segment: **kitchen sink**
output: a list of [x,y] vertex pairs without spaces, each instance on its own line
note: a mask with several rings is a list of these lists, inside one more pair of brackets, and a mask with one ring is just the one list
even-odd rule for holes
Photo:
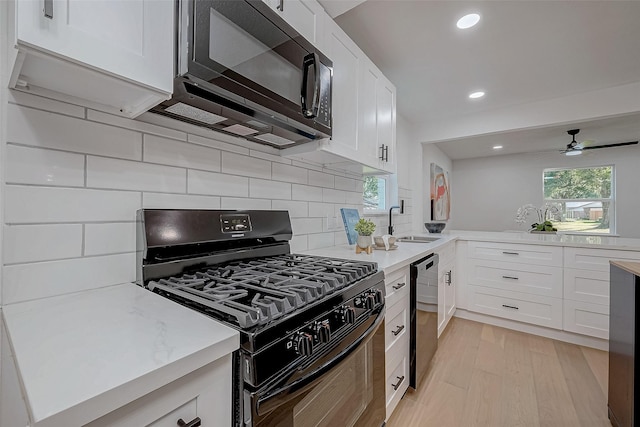
[[395,241],[402,242],[424,243],[426,243],[433,242],[438,240],[441,238],[439,237],[417,236],[404,236],[399,238]]

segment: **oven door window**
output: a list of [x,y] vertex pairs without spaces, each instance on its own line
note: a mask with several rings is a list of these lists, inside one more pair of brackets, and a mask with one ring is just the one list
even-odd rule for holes
[[216,84],[222,87],[233,85],[236,92],[239,85],[270,98],[278,97],[292,109],[301,109],[300,93],[303,77],[303,61],[308,52],[293,39],[265,17],[249,3],[244,1],[216,1],[195,1],[194,46],[194,62],[212,71],[210,81],[214,79]]

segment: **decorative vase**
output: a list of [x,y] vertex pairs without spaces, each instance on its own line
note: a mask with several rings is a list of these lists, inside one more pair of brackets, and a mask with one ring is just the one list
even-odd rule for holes
[[373,240],[371,235],[358,235],[356,245],[356,253],[359,253],[364,251],[367,253],[371,253],[372,251],[372,246]]

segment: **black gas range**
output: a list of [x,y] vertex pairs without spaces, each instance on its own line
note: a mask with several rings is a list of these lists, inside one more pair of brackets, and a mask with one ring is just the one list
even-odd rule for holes
[[[241,349],[234,354],[235,426],[282,425],[296,425],[287,421],[286,404],[274,405],[274,401],[282,402],[283,396],[295,397],[302,394],[303,389],[329,371],[330,366],[339,364],[369,335],[378,330],[384,315],[384,277],[373,262],[291,254],[289,244],[292,234],[288,211],[165,210],[147,209],[138,211],[138,284],[152,291],[231,326],[240,332]],[[284,416],[283,421],[276,423],[272,419]]]

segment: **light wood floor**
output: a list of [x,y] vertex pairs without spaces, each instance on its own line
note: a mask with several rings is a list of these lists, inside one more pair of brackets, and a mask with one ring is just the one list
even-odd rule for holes
[[387,424],[388,427],[403,427],[426,426],[449,427],[488,426],[493,427],[540,426],[557,427],[571,426],[586,427],[611,425],[607,416],[608,353],[602,351],[457,318],[453,318],[439,341],[439,346],[426,379],[417,393],[408,392],[401,401]]

